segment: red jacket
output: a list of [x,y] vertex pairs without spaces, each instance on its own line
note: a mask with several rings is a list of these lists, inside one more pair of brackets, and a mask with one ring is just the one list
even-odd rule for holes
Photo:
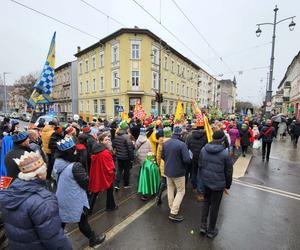
[[249,139],[250,143],[253,142],[254,142],[255,138],[254,138],[252,129],[249,127],[248,130],[251,136]]
[[112,155],[108,149],[104,149],[104,150],[97,153],[91,155],[91,165],[89,177],[89,190],[94,193],[101,192],[102,192],[110,188],[115,178],[115,174],[114,171],[115,167]]

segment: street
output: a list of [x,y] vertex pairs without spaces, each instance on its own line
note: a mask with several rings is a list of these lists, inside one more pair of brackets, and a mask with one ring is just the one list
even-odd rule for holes
[[[294,149],[288,137],[283,141],[273,141],[270,163],[262,163],[259,151],[255,151],[244,177],[235,179],[228,195],[224,195],[219,214],[218,223],[219,235],[213,240],[199,235],[199,229],[201,213],[201,203],[196,202],[190,186],[188,186],[181,210],[186,219],[181,223],[175,223],[168,220],[169,211],[166,196],[163,200],[163,204],[159,208],[155,203],[155,199],[145,202],[141,201],[136,193],[136,180],[139,168],[133,168],[133,183],[135,184],[131,190],[120,189],[115,195],[120,208],[114,212],[104,212],[105,193],[98,197],[97,210],[94,215],[89,218],[93,228],[98,233],[105,231],[107,235],[107,241],[98,249],[222,249],[299,249],[300,243],[300,223],[299,212],[300,190],[300,169],[298,164],[300,157],[299,149]],[[88,241],[79,231],[76,225],[67,228],[74,249],[83,249],[88,245]]]

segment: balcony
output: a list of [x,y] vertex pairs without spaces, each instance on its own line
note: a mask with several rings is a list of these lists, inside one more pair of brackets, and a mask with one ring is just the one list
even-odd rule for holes
[[290,97],[283,97],[283,102],[289,102],[290,101]]

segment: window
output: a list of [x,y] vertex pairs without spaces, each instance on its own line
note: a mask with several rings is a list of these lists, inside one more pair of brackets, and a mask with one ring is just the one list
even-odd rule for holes
[[95,114],[98,113],[98,100],[95,99],[93,102],[94,102],[94,112]]
[[180,75],[180,64],[177,64],[177,75]]
[[174,72],[174,61],[172,59],[171,64],[171,70],[173,74]]
[[187,85],[186,89],[186,93],[185,93],[188,98],[189,96],[189,87]]
[[132,71],[132,86],[139,86],[139,71]]
[[174,112],[174,101],[169,101],[169,114],[173,114]]
[[185,86],[183,84],[182,87],[181,91],[182,91],[181,95],[184,96],[185,96]]
[[96,82],[94,78],[93,80],[93,92],[97,91],[96,90]]
[[80,101],[79,110],[81,112],[83,112],[83,101]]
[[89,70],[89,63],[87,59],[85,62],[85,72],[87,73]]
[[140,47],[140,45],[135,43],[136,44],[132,44],[132,59],[139,59],[140,57],[139,58],[140,52],[139,53]]
[[92,67],[94,71],[96,68],[96,63],[95,56],[93,56],[92,59]]
[[176,93],[178,96],[179,92],[179,83],[177,83]]
[[191,75],[192,81],[194,77],[194,72],[192,72]]
[[79,89],[81,95],[83,91],[83,84],[84,83],[80,82],[80,88]]
[[100,99],[100,113],[106,113],[105,108],[105,99]]
[[100,55],[100,67],[104,67],[104,52],[101,52]]
[[164,69],[167,70],[168,70],[168,58],[169,57],[165,56],[164,61]]
[[88,99],[86,102],[86,111],[89,112],[90,110],[90,103]]
[[157,104],[155,100],[151,100],[151,113],[155,113],[157,109]]
[[79,74],[82,74],[82,62],[80,62],[79,65]]
[[119,99],[113,99],[113,104],[114,112],[114,116],[118,116],[119,112],[118,111],[119,103]]
[[112,48],[112,62],[115,63],[118,61],[118,45],[114,45]]
[[104,90],[104,78],[102,75],[100,78],[100,90]]
[[165,92],[167,92],[167,79],[164,79],[164,83],[163,90]]
[[157,48],[153,48],[152,53],[152,63],[154,64],[158,64],[158,49]]
[[119,82],[118,71],[113,71],[112,74],[112,88],[119,88]]
[[187,71],[187,79],[190,80],[190,72],[188,68]]
[[152,88],[154,89],[158,89],[158,74],[155,72],[153,72],[152,77]]
[[170,93],[174,93],[174,81],[171,81],[170,86]]
[[86,82],[86,93],[90,92],[89,91],[89,85],[87,80]]
[[182,77],[185,78],[185,67],[183,67],[182,70]]
[[167,112],[167,100],[164,100],[162,104],[162,114],[166,114]]

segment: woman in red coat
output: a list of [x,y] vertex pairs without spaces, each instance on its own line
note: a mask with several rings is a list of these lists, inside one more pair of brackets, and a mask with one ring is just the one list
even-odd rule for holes
[[108,149],[108,145],[105,145],[109,143],[109,138],[104,138],[103,143],[95,143],[92,149],[91,161],[91,165],[89,177],[89,189],[91,193],[90,202],[90,213],[92,213],[93,207],[98,196],[99,192],[107,191],[106,211],[112,211],[118,208],[116,204],[115,204],[113,192],[113,182],[115,178],[115,167],[111,152]]

